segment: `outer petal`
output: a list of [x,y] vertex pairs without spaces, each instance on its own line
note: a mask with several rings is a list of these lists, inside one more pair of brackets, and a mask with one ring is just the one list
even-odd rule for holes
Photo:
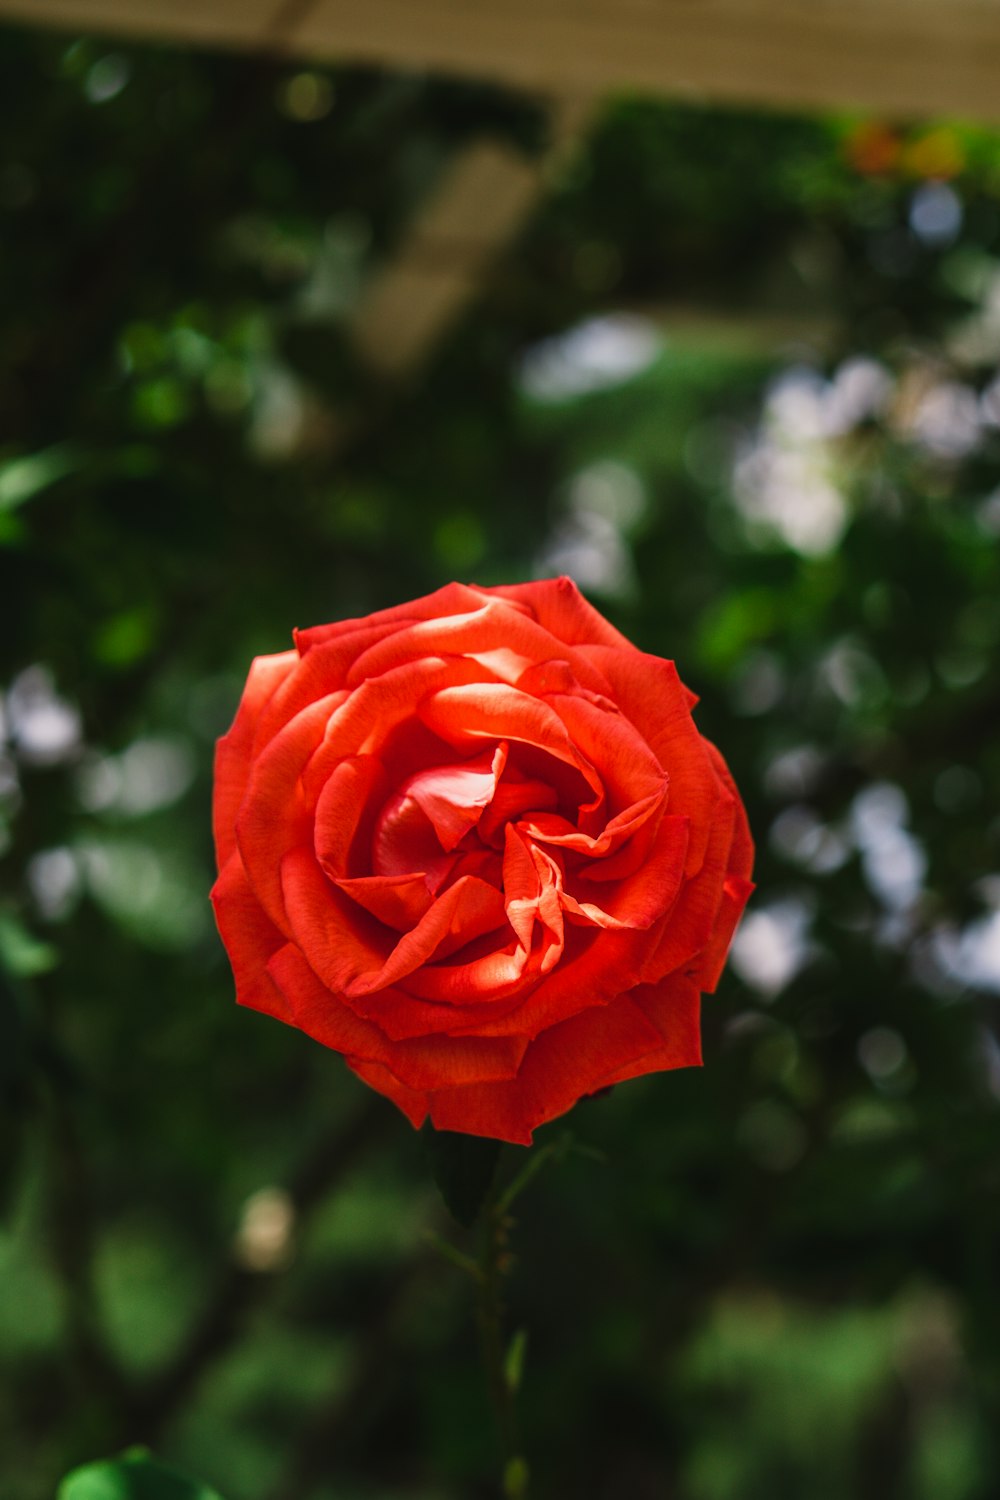
[[399,628],[387,634],[380,634],[370,647],[356,656],[346,679],[351,686],[409,662],[431,656],[468,656],[484,665],[499,679],[537,693],[533,678],[529,677],[530,686],[519,680],[526,674],[538,674],[544,664],[560,659],[565,673],[578,680],[583,689],[602,694],[607,686],[589,662],[577,659],[571,646],[541,625],[526,606],[509,599],[482,595],[473,610],[441,617],[401,622]]
[[557,639],[570,645],[591,643],[633,649],[627,639],[588,603],[570,577],[561,577],[522,584],[497,586],[485,591],[530,608],[535,618]]
[[[528,1048],[516,1078],[505,1083],[432,1091],[429,1096],[430,1115],[437,1128],[497,1138],[520,1144],[530,1144],[534,1128],[566,1112],[583,1096],[618,1080],[664,1065],[651,1060],[668,1052],[661,1028],[630,995],[623,995],[611,1005],[585,1012],[543,1032]],[[671,1066],[694,1060],[680,1043]]]
[[303,793],[302,773],[319,744],[338,696],[334,695],[305,707],[254,763],[236,825],[236,840],[252,887],[273,924],[288,935],[289,929],[281,883],[281,860],[290,849],[312,846],[314,809]]
[[234,722],[227,734],[216,745],[213,804],[213,828],[218,869],[222,869],[235,848],[235,823],[251,771],[251,753],[258,720],[265,706],[297,664],[297,655],[293,650],[275,655],[258,657],[252,663]]
[[369,627],[355,631],[323,649],[298,660],[296,666],[262,710],[256,727],[253,752],[258,755],[294,717],[316,700],[339,691],[346,695],[344,679],[348,668],[357,655],[382,634],[383,630]]
[[646,964],[643,980],[656,983],[665,975],[692,963],[706,948],[711,938],[720,909],[732,845],[736,803],[727,790],[724,794],[720,809],[711,827],[704,860],[697,874],[685,883],[661,930],[660,941]]
[[729,866],[729,874],[745,879],[750,879],[754,860],[754,847],[744,807],[728,767],[716,746],[705,740],[706,748],[720,778],[734,800],[737,808]]
[[288,1023],[292,1018],[287,1001],[268,973],[266,964],[285,943],[284,936],[269,920],[262,910],[247,881],[238,853],[234,853],[228,860],[211,893],[217,924],[233,970],[239,1004],[270,1014]]
[[408,1119],[415,1129],[419,1129],[427,1116],[426,1094],[410,1089],[400,1083],[387,1068],[379,1064],[355,1058],[346,1058],[348,1065],[356,1075],[371,1087],[392,1101]]
[[705,949],[699,971],[699,982],[706,993],[713,993],[719,982],[736,928],[749,898],[755,888],[753,882],[734,876],[727,876],[711,937]]
[[704,990],[712,993],[718,984],[735,930],[747,902],[754,889],[750,876],[753,864],[754,850],[745,810],[724,760],[716,748],[709,743],[708,748],[720,775],[735,801],[734,828],[722,898],[711,937],[705,951],[700,972],[700,981]]
[[287,1000],[295,1025],[318,1041],[349,1058],[382,1064],[407,1089],[422,1091],[434,1087],[477,1086],[515,1076],[527,1045],[522,1039],[432,1036],[391,1043],[377,1025],[357,1015],[322,984],[297,948],[288,943],[269,960],[269,973]]
[[[700,1066],[702,1062],[700,1023],[700,988],[697,982],[680,973],[673,973],[654,985],[642,985],[630,992],[630,996],[661,1034],[662,1048],[645,1058],[641,1072],[689,1066]],[[610,1081],[617,1082],[636,1075],[630,1071]]]
[[694,874],[702,861],[720,791],[719,775],[706,746],[691,717],[691,696],[681,682],[673,663],[648,655],[629,645],[627,650],[613,651],[600,647],[581,647],[581,651],[606,677],[623,714],[636,726],[670,779],[669,811],[689,816],[692,821],[692,837],[689,847],[687,873]]
[[299,652],[304,656],[316,646],[324,644],[350,632],[369,627],[396,630],[412,622],[436,619],[477,609],[488,603],[488,590],[453,582],[419,599],[371,613],[366,616],[337,621],[326,625],[297,630],[294,636]]

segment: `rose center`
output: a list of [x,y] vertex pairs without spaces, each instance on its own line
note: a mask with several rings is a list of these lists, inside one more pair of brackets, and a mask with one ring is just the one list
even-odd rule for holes
[[434,895],[463,875],[475,874],[502,888],[502,860],[508,824],[517,823],[528,835],[575,831],[593,813],[596,802],[592,789],[574,769],[533,748],[501,741],[468,761],[428,767],[410,776],[385,802],[375,822],[372,847],[372,868],[377,875],[392,877],[422,873]]

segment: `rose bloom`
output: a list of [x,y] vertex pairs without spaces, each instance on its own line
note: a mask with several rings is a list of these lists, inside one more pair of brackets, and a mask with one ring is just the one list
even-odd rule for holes
[[218,926],[233,966],[239,1002],[297,1027],[341,1054],[358,1077],[395,1102],[413,1123],[520,1143],[586,1095],[640,1074],[700,1063],[699,995],[714,988],[751,885],[752,846],[743,807],[720,753],[699,734],[691,715],[694,700],[672,663],[638,651],[564,579],[488,588],[451,584],[427,597],[368,616],[295,632],[295,649],[254,660],[233,726],[217,747],[214,820],[219,876],[212,893]]

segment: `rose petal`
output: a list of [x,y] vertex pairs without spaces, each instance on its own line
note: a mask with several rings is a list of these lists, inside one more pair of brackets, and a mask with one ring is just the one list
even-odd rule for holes
[[503,896],[496,887],[473,876],[463,876],[437,897],[414,928],[403,935],[379,967],[357,975],[345,988],[350,998],[359,998],[398,982],[440,953],[444,954],[504,925],[507,919]]
[[564,930],[562,901],[562,871],[553,859],[536,846],[527,842],[515,826],[507,824],[504,861],[503,888],[508,921],[528,959],[535,958],[538,973],[545,974],[553,968],[564,950]]
[[411,621],[433,620],[478,609],[489,603],[489,591],[453,582],[419,599],[371,613],[366,616],[337,621],[327,625],[297,630],[295,634],[296,645],[303,656],[319,645],[329,642],[348,632],[367,627],[397,629]]
[[344,1061],[361,1080],[394,1103],[407,1118],[415,1129],[420,1129],[427,1116],[426,1095],[403,1085],[381,1064],[349,1057]]
[[266,966],[270,959],[285,943],[285,937],[266,917],[248,883],[238,852],[233,852],[213,886],[211,894],[218,929],[232,966],[238,1003],[287,1021],[292,1018],[286,999],[269,976]]
[[411,661],[433,657],[472,656],[502,680],[508,680],[512,670],[517,676],[534,658],[540,640],[548,648],[552,641],[534,622],[506,604],[482,597],[474,611],[409,624],[374,645],[356,659],[350,673],[351,684],[357,684]]
[[415,802],[432,824],[442,848],[451,852],[478,822],[482,813],[492,800],[507,759],[507,746],[502,742],[496,749],[457,763],[429,768],[410,778],[400,790]]
[[487,591],[494,595],[528,607],[536,619],[558,640],[570,645],[599,644],[615,648],[636,649],[604,617],[587,602],[571,579],[566,576],[524,584],[496,586]]
[[520,820],[523,826],[532,836],[540,841],[568,849],[590,856],[595,869],[604,857],[619,850],[640,831],[644,824],[655,819],[662,810],[666,798],[665,790],[661,789],[612,817],[597,835],[582,832],[560,817],[543,812],[529,814]]
[[467,997],[459,1004],[420,998],[410,991],[407,980],[402,985],[386,987],[366,999],[366,1016],[377,1024],[391,1040],[436,1034],[453,1036],[474,1035],[491,1036],[529,1034],[519,1026],[503,1026],[503,1019],[518,1011],[523,1003],[521,995],[516,991],[501,999],[491,998],[471,1002]]
[[[437,963],[415,969],[403,978],[401,987],[418,998],[462,1008],[485,1001],[504,1002],[514,997],[537,979],[543,950],[528,955],[518,942],[514,942],[466,962],[454,964]],[[487,1027],[477,1028],[481,1035],[511,1034],[509,1029],[494,1030]],[[460,1026],[454,1030],[463,1035],[466,1027]]]
[[[346,681],[353,686],[407,662],[433,656],[469,656],[490,669],[491,675],[513,685],[527,672],[538,671],[538,664],[572,655],[572,647],[542,626],[525,607],[510,599],[491,597],[485,592],[480,595],[476,607],[468,612],[404,623],[400,628],[381,637],[355,659]],[[570,663],[562,662],[581,691],[595,690],[601,694],[605,685],[586,661]],[[522,689],[538,695],[534,684]]]
[[449,1087],[478,1085],[515,1076],[527,1043],[518,1038],[454,1038],[437,1036],[390,1043],[377,1025],[359,1016],[323,985],[297,948],[288,943],[269,960],[268,971],[288,1001],[295,1025],[317,1040],[352,1059],[380,1063],[407,1088],[421,1091],[446,1081]]
[[[617,707],[605,691],[607,686],[586,661],[570,650],[566,650],[565,657],[573,656],[573,664],[562,656],[534,661],[523,670],[514,684],[519,690],[538,697],[563,696],[575,696],[585,699],[606,712],[618,713]],[[580,666],[587,685],[580,680]]]
[[478,823],[478,830],[481,838],[488,842],[494,841],[507,823],[515,820],[523,814],[554,808],[558,800],[554,788],[541,780],[522,777],[512,768],[501,777],[490,802],[483,812]]
[[[599,1043],[599,1072],[582,1075],[589,1080],[585,1086],[575,1065],[582,1058],[571,1035],[553,1036],[552,1050],[565,1055],[568,1045],[573,1047],[569,1076],[561,1097],[547,1098],[551,1056],[540,1041],[528,1049],[517,1078],[508,1084],[490,1086],[490,1098],[482,1099],[483,1089],[477,1087],[475,1100],[467,1101],[457,1089],[448,1100],[440,1090],[431,1096],[403,1088],[388,1071],[376,1064],[347,1060],[360,1077],[394,1101],[416,1127],[423,1123],[429,1102],[436,1107],[437,1128],[470,1128],[470,1104],[480,1108],[479,1133],[524,1144],[530,1143],[532,1131],[547,1119],[554,1118],[584,1095],[637,1076],[702,1063],[699,1020],[700,1000],[697,984],[672,975],[658,986],[640,986],[626,997],[657,1033],[658,1045],[648,1030],[638,1037],[625,1037],[621,1023],[610,1007],[598,1018],[578,1017],[577,1030]],[[604,1039],[610,1031],[618,1045],[609,1050]],[[586,1057],[593,1058],[593,1047],[586,1048]],[[543,1075],[539,1088],[537,1074]]]
[[458,856],[444,852],[429,818],[411,797],[398,792],[386,801],[376,822],[372,848],[372,865],[375,873],[386,877],[421,873],[428,893],[433,894],[444,883],[456,865]]
[[263,708],[256,726],[254,738],[254,754],[259,755],[275,736],[310,703],[339,691],[347,699],[346,672],[357,653],[381,635],[381,630],[366,627],[353,632],[327,647],[310,654],[308,659],[298,659],[293,670]]
[[254,764],[236,823],[236,840],[251,885],[265,912],[280,930],[291,935],[282,890],[281,860],[290,849],[313,844],[313,803],[305,796],[301,782],[304,769],[323,735],[336,695],[307,706],[267,747]]
[[409,875],[338,878],[335,883],[338,887],[383,924],[403,933],[407,932],[417,924],[429,909],[433,899],[424,874],[418,873]]
[[577,751],[560,719],[548,705],[505,684],[479,682],[456,686],[444,686],[428,695],[420,707],[420,719],[439,737],[459,748],[484,740],[514,742],[538,748],[579,772],[597,797],[603,790],[599,776],[592,765]]
[[711,828],[704,859],[697,874],[685,882],[663,927],[659,943],[646,964],[643,979],[648,982],[657,982],[665,975],[692,962],[704,951],[710,940],[722,900],[736,815],[736,802],[726,790]]
[[236,848],[235,823],[245,792],[251,769],[251,756],[257,721],[265,705],[298,662],[294,650],[274,655],[257,657],[252,663],[232,727],[216,744],[213,807],[213,829],[218,869],[222,869]]
[[677,972],[668,976],[658,984],[638,986],[629,993],[629,997],[657,1029],[662,1037],[662,1045],[653,1052],[624,1066],[608,1077],[604,1086],[615,1084],[650,1072],[703,1065],[700,1021],[701,995],[698,983]]
[[399,726],[418,720],[424,700],[442,689],[461,684],[457,690],[487,688],[493,684],[483,683],[484,669],[477,663],[466,659],[446,660],[431,658],[399,667],[353,690],[329,720],[322,742],[303,774],[304,792],[315,802],[332,771],[340,760],[354,755],[379,755],[383,744]]
[[706,750],[720,778],[737,805],[729,863],[729,873],[747,880],[751,874],[754,858],[754,847],[745,810],[728,767],[720,752],[711,742],[705,741]]
[[394,947],[394,934],[327,878],[317,863],[311,849],[300,846],[285,853],[279,867],[289,938],[298,946],[321,981],[332,992],[345,997],[359,975],[378,972]]
[[713,993],[718,985],[736,928],[749,898],[755,888],[753,882],[737,876],[728,876],[723,887],[723,892],[710,939],[706,945],[698,972],[698,982],[705,993]]
[[735,930],[747,902],[755,887],[749,877],[753,866],[754,849],[746,813],[724,760],[716,747],[706,742],[709,753],[724,784],[732,795],[735,805],[733,837],[729,853],[723,892],[710,939],[704,953],[699,974],[699,981],[703,989],[711,994],[717,987]]
[[634,725],[620,713],[606,711],[593,702],[580,696],[555,694],[546,699],[565,725],[571,741],[579,753],[598,770],[613,812],[621,812],[652,795],[666,796],[668,778],[661,764]]
[[353,870],[352,849],[366,840],[370,848],[374,812],[373,804],[380,804],[386,790],[386,776],[380,761],[371,755],[345,758],[333,768],[315,806],[314,845],[317,858],[331,878],[339,879],[351,875]]
[[655,842],[645,861],[634,874],[615,885],[602,890],[600,902],[580,901],[567,892],[563,900],[567,909],[602,927],[637,929],[649,928],[670,910],[681,888],[690,828],[689,818],[669,816],[661,819]]
[[626,718],[635,725],[669,778],[668,808],[672,812],[691,817],[692,832],[687,861],[687,874],[694,874],[703,859],[720,792],[719,777],[690,713],[691,696],[679,679],[674,663],[640,652],[631,645],[627,651],[615,651],[597,646],[582,647],[580,652],[596,665],[611,685],[612,693]]
[[631,1071],[642,1071],[641,1060],[663,1050],[662,1032],[628,996],[623,994],[613,1005],[590,1010],[545,1031],[528,1047],[516,1078],[508,1082],[482,1085],[473,1090],[466,1088],[433,1089],[427,1100],[435,1127],[501,1139],[520,1144],[531,1144],[533,1129],[571,1108],[582,1095],[595,1091]]

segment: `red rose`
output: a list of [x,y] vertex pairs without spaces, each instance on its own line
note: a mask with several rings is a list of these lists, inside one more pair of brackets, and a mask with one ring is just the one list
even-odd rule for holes
[[692,723],[693,699],[671,663],[638,651],[563,579],[492,588],[452,584],[425,598],[369,616],[297,632],[295,650],[254,660],[234,725],[218,745],[213,815],[220,875],[212,893],[219,929],[233,965],[239,1001],[300,1028],[342,1055],[356,1074],[395,1102],[413,1123],[529,1144],[534,1128],[569,1109],[580,1097],[633,1076],[700,1062],[699,1001],[717,983],[734,928],[751,889],[752,847],[744,810],[723,760]]

